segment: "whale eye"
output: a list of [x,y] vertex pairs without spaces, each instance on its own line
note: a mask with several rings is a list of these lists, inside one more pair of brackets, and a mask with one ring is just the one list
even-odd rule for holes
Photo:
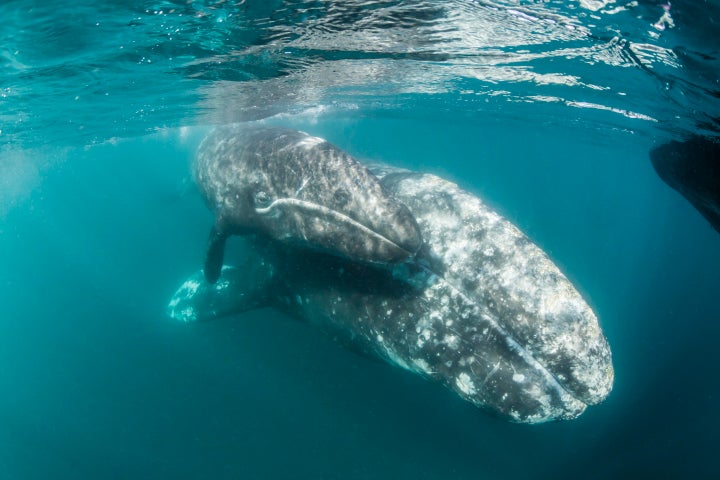
[[260,190],[255,193],[253,200],[256,208],[264,208],[270,205],[272,199],[268,193],[262,190]]
[[344,189],[340,188],[335,191],[334,195],[334,199],[337,203],[341,207],[346,205],[349,201],[349,195],[347,191]]

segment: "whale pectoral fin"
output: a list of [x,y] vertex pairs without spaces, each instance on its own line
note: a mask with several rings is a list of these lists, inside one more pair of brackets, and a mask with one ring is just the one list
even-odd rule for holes
[[225,246],[227,239],[229,235],[223,229],[219,220],[212,228],[210,233],[206,255],[204,270],[205,279],[212,284],[216,283],[220,276],[223,262]]
[[224,266],[220,269],[218,281],[214,284],[209,283],[205,280],[203,271],[197,272],[184,282],[175,293],[168,304],[167,311],[168,316],[179,321],[190,322],[211,320],[270,305],[273,297],[273,280],[275,269],[271,262],[260,261],[252,261],[240,268]]

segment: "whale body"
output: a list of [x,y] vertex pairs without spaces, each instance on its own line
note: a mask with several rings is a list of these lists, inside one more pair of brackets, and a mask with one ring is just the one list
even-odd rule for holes
[[342,150],[322,139],[294,130],[261,126],[230,125],[213,129],[201,143],[194,165],[194,178],[206,203],[215,215],[216,221],[211,231],[205,266],[205,276],[212,283],[219,275],[227,236],[261,233],[274,240],[320,250],[354,260],[375,263],[390,263],[405,260],[417,251],[422,242],[418,226],[407,208],[388,193],[366,167]]
[[437,176],[380,166],[372,170],[385,190],[410,210],[425,241],[413,258],[400,263],[367,264],[317,251],[310,253],[287,243],[272,241],[261,235],[247,239],[250,254],[244,265],[223,268],[217,284],[206,283],[202,271],[195,274],[179,288],[168,305],[168,316],[181,321],[201,321],[236,314],[253,308],[272,306],[319,327],[353,347],[442,384],[474,404],[513,422],[536,423],[578,417],[588,406],[601,402],[611,392],[614,376],[610,348],[593,311],[546,254],[514,226],[478,198]]

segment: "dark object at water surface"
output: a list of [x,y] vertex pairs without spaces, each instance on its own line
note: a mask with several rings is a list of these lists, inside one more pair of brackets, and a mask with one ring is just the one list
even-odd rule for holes
[[716,231],[720,232],[720,139],[702,136],[694,136],[685,141],[673,141],[653,149],[650,153],[652,163],[656,171],[663,181],[683,195],[710,223]]

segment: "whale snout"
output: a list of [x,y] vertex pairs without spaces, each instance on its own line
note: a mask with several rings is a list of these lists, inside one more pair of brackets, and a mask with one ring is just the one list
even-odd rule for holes
[[[377,257],[377,261],[384,261],[390,263],[402,261],[416,254],[419,250],[423,242],[422,235],[419,227],[415,219],[408,209],[403,205],[398,203],[395,212],[387,217],[382,216],[375,221],[375,225],[371,224],[369,228],[376,234],[384,240],[386,251],[386,258]],[[372,251],[368,249],[367,253],[372,257]]]

